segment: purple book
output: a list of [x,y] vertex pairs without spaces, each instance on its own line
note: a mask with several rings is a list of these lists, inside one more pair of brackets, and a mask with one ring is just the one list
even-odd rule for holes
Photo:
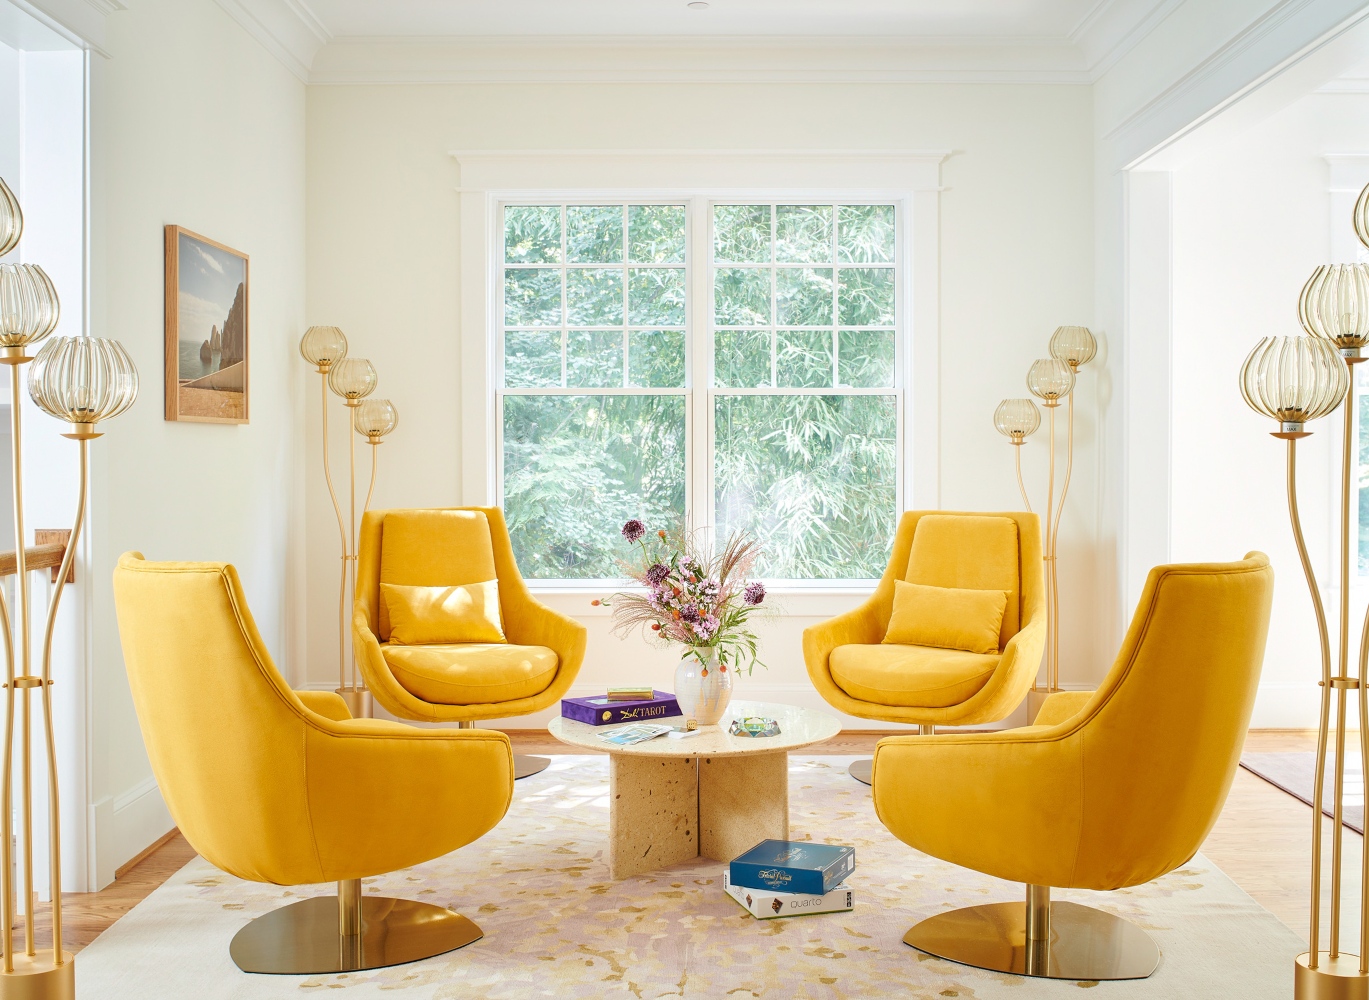
[[653,697],[648,700],[622,701],[609,701],[606,696],[598,696],[562,699],[562,717],[595,726],[603,726],[624,723],[655,721],[670,716],[680,716],[681,712],[674,695],[653,690]]

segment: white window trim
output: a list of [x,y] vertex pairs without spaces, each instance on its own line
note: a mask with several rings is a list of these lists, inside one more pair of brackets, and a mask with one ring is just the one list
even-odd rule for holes
[[[939,202],[941,164],[949,153],[944,151],[525,151],[452,151],[460,169],[461,417],[461,503],[492,505],[498,493],[498,399],[492,389],[499,367],[494,350],[499,320],[496,251],[500,241],[499,208],[501,201],[606,199],[681,200],[704,212],[714,201],[760,200],[874,200],[898,202],[904,218],[900,296],[907,332],[900,361],[903,392],[902,475],[898,487],[900,509],[940,508],[939,399]],[[798,593],[847,599],[861,590],[846,582],[827,586],[792,588]],[[590,583],[583,589],[550,580],[538,586],[548,593],[585,594],[603,585]],[[701,407],[695,407],[694,440],[706,441],[711,425]],[[693,282],[709,282],[708,262],[695,260],[691,277]],[[694,490],[702,497],[704,479],[694,475]],[[706,341],[695,323],[696,345]]]

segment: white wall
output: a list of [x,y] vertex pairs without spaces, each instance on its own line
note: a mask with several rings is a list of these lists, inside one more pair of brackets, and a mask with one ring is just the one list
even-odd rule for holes
[[[992,411],[1002,397],[1026,395],[1024,373],[1058,324],[1092,322],[1092,109],[1089,89],[1075,86],[757,85],[506,85],[315,86],[308,94],[308,319],[344,328],[355,354],[371,358],[381,374],[377,395],[393,399],[401,414],[400,429],[384,444],[377,507],[460,503],[460,325],[458,167],[449,154],[453,149],[953,149],[943,168],[940,235],[940,468],[915,472],[938,478],[943,508],[998,509],[1020,507],[1009,445],[992,428]],[[1111,581],[1096,574],[1095,376],[1085,368],[1080,387],[1075,477],[1062,536],[1062,680],[1080,685],[1098,679],[1109,665],[1094,652],[1092,617],[1110,599]],[[309,680],[320,688],[336,685],[337,530],[321,476],[316,374],[309,388],[307,469]],[[820,704],[806,677],[798,644],[802,628],[850,601],[806,606],[766,631],[764,654],[772,669],[742,691]],[[609,637],[606,617],[589,615],[587,596],[582,610],[592,636],[580,688],[600,691],[607,682],[641,680],[642,643]],[[1044,492],[1044,446],[1034,441],[1024,455],[1038,492]],[[340,416],[334,409],[334,470],[345,469]],[[672,658],[650,653],[659,683],[668,683]]]
[[[149,768],[124,675],[108,581],[119,553],[136,548],[152,559],[224,560],[237,565],[261,633],[288,678],[302,659],[302,524],[298,499],[304,495],[300,437],[303,376],[295,347],[304,322],[304,86],[210,0],[135,0],[107,20],[106,59],[92,59],[92,333],[121,340],[139,365],[141,399],[92,446],[96,478],[92,489],[93,685],[94,720],[92,802],[96,828],[95,885],[106,884],[116,868],[171,826]],[[168,422],[163,419],[163,225],[181,224],[250,255],[251,424],[236,426]]]
[[[1248,409],[1238,392],[1238,372],[1248,352],[1262,336],[1298,334],[1297,301],[1301,287],[1317,264],[1333,261],[1333,228],[1350,229],[1348,212],[1332,216],[1327,153],[1369,152],[1369,94],[1313,94],[1236,135],[1186,157],[1172,172],[1173,271],[1172,458],[1172,557],[1179,560],[1236,557],[1249,548],[1268,552],[1276,572],[1275,601],[1255,726],[1315,726],[1319,661],[1314,615],[1289,527],[1284,486],[1284,443],[1270,437],[1271,422]],[[1332,561],[1338,515],[1339,411],[1330,417],[1308,427],[1315,433],[1299,445],[1299,499],[1309,549],[1323,585],[1335,643],[1336,568]],[[1358,631],[1358,613],[1353,613],[1351,656]],[[1360,614],[1364,599],[1352,590]]]

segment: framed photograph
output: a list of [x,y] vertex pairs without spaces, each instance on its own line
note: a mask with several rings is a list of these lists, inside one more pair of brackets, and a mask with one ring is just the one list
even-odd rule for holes
[[249,422],[249,256],[173,224],[165,226],[165,420],[241,424]]

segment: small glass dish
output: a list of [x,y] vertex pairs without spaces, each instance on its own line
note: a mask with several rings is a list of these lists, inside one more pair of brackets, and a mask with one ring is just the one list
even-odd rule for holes
[[781,731],[777,721],[771,718],[750,716],[734,719],[729,726],[729,733],[733,735],[752,738],[761,738],[779,735]]

